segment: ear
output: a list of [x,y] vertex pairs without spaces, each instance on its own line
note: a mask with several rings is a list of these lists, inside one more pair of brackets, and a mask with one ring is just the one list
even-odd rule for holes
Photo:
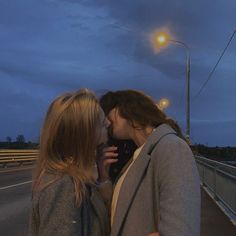
[[120,115],[119,109],[116,107],[112,109],[109,114],[110,114],[110,117],[111,119],[116,121],[119,115],[119,117],[123,117]]
[[141,125],[134,121],[129,121],[130,126],[136,130],[142,130],[145,128],[141,126]]

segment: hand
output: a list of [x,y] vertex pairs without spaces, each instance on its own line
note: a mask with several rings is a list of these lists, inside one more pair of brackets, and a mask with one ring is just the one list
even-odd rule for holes
[[106,146],[102,145],[98,147],[97,152],[97,159],[98,177],[98,181],[101,182],[105,181],[105,180],[109,179],[109,173],[110,165],[117,162],[118,161],[117,157],[118,155],[117,151],[117,147],[113,146]]
[[155,232],[148,235],[149,236],[159,236],[161,235],[157,232]]

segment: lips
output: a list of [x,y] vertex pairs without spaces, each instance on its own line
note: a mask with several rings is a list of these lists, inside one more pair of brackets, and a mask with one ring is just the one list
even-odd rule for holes
[[108,128],[108,135],[112,137],[113,135],[113,128],[111,124]]

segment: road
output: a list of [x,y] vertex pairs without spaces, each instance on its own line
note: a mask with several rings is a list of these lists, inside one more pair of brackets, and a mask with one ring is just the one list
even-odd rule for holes
[[236,234],[236,226],[234,226],[226,216],[215,203],[203,189],[201,189],[201,236],[235,236]]
[[0,235],[5,236],[24,236],[28,235],[30,202],[31,194],[32,171],[32,167],[24,167],[20,169],[10,170],[0,170]]

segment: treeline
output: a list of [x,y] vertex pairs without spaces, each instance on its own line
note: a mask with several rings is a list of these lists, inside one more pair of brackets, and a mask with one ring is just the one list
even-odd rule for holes
[[13,140],[10,136],[6,137],[6,141],[4,141],[0,142],[0,149],[37,149],[39,145],[40,144],[29,141],[27,142],[25,139],[24,135],[20,134],[15,138],[17,139]]
[[199,144],[199,145],[192,146],[192,149],[195,154],[199,154],[205,157],[209,158],[213,160],[220,161],[226,161],[224,162],[231,161],[235,161],[236,163],[236,147],[229,147],[231,146],[225,147],[217,147],[219,146],[214,147],[210,147]]
[[[218,161],[226,161],[224,162],[232,161],[236,163],[236,147],[229,147],[231,146],[225,147],[217,147],[219,146],[214,147],[210,147],[203,145],[200,144],[196,145],[192,145],[191,147],[195,155],[201,155],[207,158]],[[30,141],[26,142],[24,135],[20,134],[15,138],[14,142],[11,137],[6,137],[6,141],[0,142],[0,149],[37,149],[39,146],[39,144]],[[128,145],[130,145],[128,142],[126,145],[126,150]],[[115,144],[119,146],[119,141]],[[133,147],[131,144],[131,148],[133,151]],[[131,151],[129,155],[132,155]]]

